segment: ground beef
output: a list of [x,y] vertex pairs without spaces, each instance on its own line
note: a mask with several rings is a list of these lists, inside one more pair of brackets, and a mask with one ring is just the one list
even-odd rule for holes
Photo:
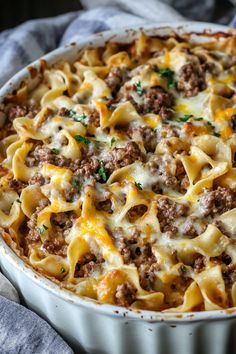
[[214,220],[213,219],[213,223],[222,233],[223,234],[229,237],[233,236],[232,235],[232,234],[228,232],[225,228],[224,223],[220,220],[216,220],[218,219]]
[[44,242],[42,246],[42,248],[51,254],[54,254],[62,256],[66,256],[67,252],[67,245],[65,241],[65,237],[67,236],[71,228],[76,217],[74,213],[72,212],[65,212],[67,213],[61,212],[63,213],[58,213],[52,214],[51,219],[51,223],[52,229],[49,236]]
[[53,238],[49,238],[45,240],[42,246],[42,248],[48,252],[49,254],[53,254],[66,257],[67,251],[67,246],[65,243],[64,239],[53,236]]
[[230,265],[232,261],[231,257],[227,254],[227,253],[223,252],[220,257],[222,261],[225,265]]
[[34,118],[36,116],[40,109],[37,105],[33,105],[33,104],[28,106],[24,105],[20,106],[21,105],[17,105],[10,107],[7,113],[7,114],[9,121],[13,121],[15,118],[20,117],[26,116],[30,118]]
[[106,212],[110,214],[114,213],[113,212],[112,207],[112,203],[110,199],[105,199],[107,200],[100,201],[96,201],[95,204],[97,210]]
[[100,125],[100,115],[98,111],[97,110],[93,110],[89,117],[89,122],[92,126],[93,124],[97,129]]
[[86,146],[81,149],[82,155],[81,159],[76,160],[71,162],[70,167],[70,168],[74,173],[74,177],[79,179],[88,178],[92,176],[99,180],[100,177],[97,173],[100,166],[100,163],[97,150],[95,144],[92,143],[87,146]]
[[[65,241],[65,238],[68,234],[72,226],[75,219],[75,215],[71,212],[63,213],[52,214],[51,219],[51,228],[50,233],[45,240],[42,245],[42,249],[48,253],[62,256],[66,256],[67,250],[67,245]],[[41,241],[40,232],[37,226],[38,213],[48,205],[48,201],[49,200],[45,199],[40,201],[39,205],[36,209],[35,213],[31,217],[27,224],[29,231],[28,235],[26,237],[28,244],[30,244]]]
[[78,186],[73,187],[72,184],[69,188],[69,186],[65,189],[63,191],[63,195],[66,201],[70,203],[76,201],[74,200],[78,200],[80,193],[80,186],[81,186],[80,182],[78,182]]
[[143,215],[147,210],[148,209],[146,205],[141,204],[133,207],[129,210],[127,214],[127,219],[128,217],[129,222],[134,222],[139,218],[143,216]]
[[115,302],[118,306],[129,307],[135,300],[135,298],[137,290],[129,281],[126,282],[118,286],[116,290],[115,297]]
[[132,260],[131,254],[132,256],[131,250],[129,246],[132,244],[136,244],[137,242],[137,236],[134,237],[130,239],[126,239],[124,236],[123,228],[119,227],[113,232],[112,237],[116,246],[120,252],[124,259],[125,264],[127,264],[131,263],[131,258]]
[[195,257],[193,264],[193,269],[196,273],[200,273],[200,272],[204,271],[204,270],[206,266],[206,261],[205,257],[199,254]]
[[183,304],[184,298],[184,296],[188,287],[189,287],[193,280],[192,279],[182,275],[183,276],[176,277],[173,281],[170,286],[170,291],[166,292],[165,303],[166,303],[168,307],[175,307],[179,306]]
[[78,262],[76,266],[75,275],[75,277],[90,277],[95,270],[99,270],[100,269],[103,262],[104,262],[103,258],[99,255],[95,256],[94,254],[89,252],[90,253],[85,254]]
[[69,111],[66,107],[62,107],[58,110],[57,114],[60,116],[65,117],[63,116],[68,116],[69,115]]
[[236,131],[236,114],[233,114],[231,117],[231,124],[233,131]]
[[198,218],[195,216],[188,216],[186,219],[185,224],[184,222],[183,234],[188,236],[195,237],[201,234],[205,231],[206,227],[206,226],[203,221]]
[[178,90],[183,92],[183,93],[185,97],[189,97],[196,96],[199,92],[204,90],[206,88],[205,73],[204,68],[200,65],[195,65],[191,63],[190,63],[183,65],[178,76],[177,85]]
[[140,150],[138,145],[134,142],[130,140],[124,148],[116,148],[116,147],[109,151],[105,161],[105,169],[110,173],[111,173],[117,169],[126,166],[135,162],[136,161],[141,161],[142,159],[142,154]]
[[60,228],[63,232],[71,228],[76,217],[76,216],[73,212],[69,212],[65,213],[66,212],[60,212],[62,213],[58,213],[52,214],[51,221],[52,225]]
[[48,205],[48,201],[46,198],[39,201],[39,204],[35,211],[32,215],[30,220],[27,222],[27,226],[29,230],[29,232],[26,237],[27,241],[29,244],[40,241],[40,236],[39,231],[37,228],[37,224],[38,214]]
[[216,190],[204,188],[203,192],[200,196],[199,201],[200,211],[203,216],[209,216],[207,215],[213,216],[217,214],[221,214],[229,210],[230,210],[236,206],[236,194],[231,188],[218,186]]
[[163,197],[158,198],[157,205],[158,209],[158,213],[157,215],[160,225],[162,233],[163,232],[167,232],[169,236],[171,236],[175,235],[178,231],[177,227],[174,224],[175,219],[176,219],[182,216],[186,216],[189,208],[187,205],[183,204],[178,204],[172,201],[167,197],[165,196],[161,196]]
[[15,133],[15,131],[13,127],[13,121],[14,119],[19,117],[26,116],[30,118],[34,118],[39,111],[40,110],[38,106],[32,104],[28,106],[24,105],[21,105],[23,106],[17,105],[11,106],[6,112],[6,113],[1,111],[1,112],[4,116],[6,118],[4,126],[0,131],[0,139],[6,138],[5,137]]
[[95,156],[91,157],[93,158],[88,157],[83,159],[80,161],[76,161],[73,163],[72,163],[71,167],[74,172],[74,176],[84,178],[88,178],[92,176],[95,176],[98,180],[99,178],[99,176],[97,176],[97,172],[99,168],[100,164],[98,158]]
[[13,106],[9,108],[8,113],[8,119],[11,121],[18,117],[22,117],[27,115],[28,111],[28,110],[27,106],[23,106],[17,105],[15,106]]
[[152,251],[152,248],[150,243],[146,243],[141,247],[136,248],[134,258],[134,262],[137,267],[139,267],[143,265],[150,266],[156,263],[156,258]]
[[141,267],[141,269],[139,273],[140,279],[140,283],[141,287],[147,291],[151,291],[154,290],[154,286],[156,278],[156,271],[160,271],[160,267],[158,263],[153,263],[150,265],[144,265],[144,267]]
[[34,185],[36,184],[40,186],[42,186],[47,183],[48,183],[48,180],[41,175],[41,174],[37,172],[37,173],[34,174],[33,177],[32,176],[28,182],[30,185]]
[[59,167],[70,167],[71,161],[71,159],[69,159],[63,156],[64,155],[59,155],[54,152],[50,149],[44,146],[38,145],[37,145],[34,150],[31,151],[26,158],[26,164],[28,167],[32,167],[40,165],[48,164],[52,164]]
[[19,194],[21,193],[22,189],[24,189],[26,187],[26,183],[23,182],[18,180],[12,179],[9,182],[9,188],[15,191]]
[[173,137],[179,137],[179,132],[180,128],[173,125],[165,124],[167,125],[163,125],[159,131],[157,130],[159,140],[160,139],[167,138],[167,139]]
[[151,128],[147,126],[142,126],[144,127],[139,126],[141,127],[130,127],[127,132],[128,136],[132,139],[134,140],[137,139],[141,139],[143,142],[146,152],[154,152],[157,144],[157,135],[155,131]]
[[159,177],[157,182],[151,187],[153,191],[158,194],[162,192],[163,187],[169,188],[185,193],[189,185],[189,181],[184,168],[180,161],[174,162],[176,163],[175,170],[175,175],[170,167],[172,160],[166,159],[162,156],[152,155],[147,163],[147,166],[151,172]]
[[223,276],[226,286],[230,286],[231,287],[236,281],[236,264],[234,263],[227,265],[223,271]]
[[128,78],[128,72],[126,68],[114,67],[112,67],[108,75],[105,80],[106,83],[110,89],[112,93],[113,97],[116,96],[117,92],[119,91],[121,87]]
[[125,237],[123,229],[119,227],[119,228],[115,229],[112,235],[115,244],[118,249],[123,257],[125,264],[129,264],[134,263],[138,268],[142,267],[143,271],[147,272],[151,265],[157,262],[156,258],[152,251],[152,248],[150,243],[143,240],[140,236],[139,230],[135,226],[132,230],[131,234]]
[[132,91],[137,91],[136,85],[132,85],[126,87],[124,95],[124,100],[129,100],[140,114],[144,114],[149,113],[159,114],[163,121],[170,119],[173,115],[172,108],[174,104],[174,99],[173,95],[169,92],[165,91],[162,87],[159,86],[146,89],[143,89],[143,92],[139,102],[136,102],[133,95],[132,96]]
[[182,192],[186,192],[190,184],[189,182],[189,178],[188,178],[187,174],[184,174],[182,177],[182,179],[179,175],[178,178],[180,178],[180,191]]

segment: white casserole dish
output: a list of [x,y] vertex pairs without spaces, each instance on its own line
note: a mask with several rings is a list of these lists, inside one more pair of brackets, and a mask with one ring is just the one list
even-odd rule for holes
[[[7,245],[4,240],[0,238],[0,264],[3,272],[16,287],[19,291],[26,305],[43,317],[64,337],[77,352],[81,353],[81,348],[92,354],[190,354],[231,354],[236,353],[236,340],[234,334],[236,330],[236,308],[219,311],[187,313],[183,314],[153,312],[140,310],[136,311],[109,305],[101,305],[91,300],[85,300],[66,290],[62,289],[51,281],[44,278],[23,262]],[[125,29],[97,34],[77,43],[73,43],[50,53],[43,58],[50,65],[61,59],[71,61],[75,60],[79,50],[85,46],[101,46],[109,39],[120,41],[130,42],[140,34],[140,28]],[[201,32],[205,30],[226,32],[230,31],[228,27],[202,23],[175,23],[171,24],[164,24],[160,27],[149,25],[142,28],[148,35],[167,34],[173,29],[180,33],[188,31]],[[17,89],[25,80],[32,88],[37,80],[35,68],[39,71],[43,63],[41,58],[14,76],[0,91],[0,104],[5,96]]]

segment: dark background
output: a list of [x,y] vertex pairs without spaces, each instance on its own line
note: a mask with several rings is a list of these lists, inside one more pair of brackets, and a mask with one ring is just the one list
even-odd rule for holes
[[27,20],[32,19],[43,17],[49,17],[58,15],[67,12],[80,10],[81,8],[79,0],[0,0],[0,31],[13,27]]
[[[0,0],[0,31],[13,27],[27,20],[44,17],[50,17],[72,11],[76,11],[82,9],[79,0]],[[224,24],[228,24],[232,18],[235,11],[233,4],[236,0],[214,0],[214,6],[209,17],[205,13],[205,18],[196,19],[205,21],[216,22]],[[189,8],[181,6],[184,2],[180,0],[161,0],[164,2],[171,3],[179,12],[188,17]],[[192,0],[194,4],[198,3],[198,5],[204,4],[205,0]]]

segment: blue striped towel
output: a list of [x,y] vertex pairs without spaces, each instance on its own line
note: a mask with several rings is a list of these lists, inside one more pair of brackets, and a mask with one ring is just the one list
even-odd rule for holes
[[[210,21],[214,12],[215,0],[205,0],[204,3],[190,0],[166,0],[165,3],[158,0],[81,0],[86,11],[74,12],[52,18],[29,21],[15,28],[0,33],[0,58],[1,65],[0,86],[4,84],[12,75],[31,62],[61,45],[78,40],[93,33],[125,26],[141,25],[147,23],[153,22],[157,23],[179,21],[189,19]],[[72,350],[54,330],[43,320],[35,314],[19,304],[18,294],[11,284],[0,274],[0,354],[15,354],[19,353],[30,354],[52,353],[71,354]],[[183,16],[170,6],[171,4],[178,5],[177,9],[182,10]],[[232,26],[236,26],[236,18],[231,21]],[[231,13],[229,17],[234,18]]]

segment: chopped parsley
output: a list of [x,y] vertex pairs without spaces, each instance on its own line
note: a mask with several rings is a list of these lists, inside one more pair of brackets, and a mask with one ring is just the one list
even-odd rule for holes
[[219,137],[220,135],[221,134],[215,131],[215,126],[209,121],[207,121],[208,126],[212,129],[213,133],[214,136]]
[[49,229],[48,228],[47,226],[43,224],[42,227],[39,227],[37,228],[40,235],[44,234],[45,231]]
[[69,118],[73,118],[74,121],[82,123],[85,126],[87,126],[86,119],[88,118],[86,114],[84,113],[83,113],[80,115],[78,115],[75,111],[71,109],[71,110],[68,111],[68,116]]
[[20,204],[22,203],[20,199],[18,199],[20,198],[16,199],[16,202]]
[[74,119],[74,121],[79,122],[86,126],[87,126],[86,121],[87,117],[88,118],[86,114],[84,113],[81,114],[83,115],[76,116],[72,119]]
[[196,121],[201,121],[205,118],[201,117],[195,117],[191,114],[184,114],[184,116],[180,117],[179,117],[175,120],[178,122],[186,122],[190,119],[192,119]]
[[74,118],[74,117],[76,114],[77,113],[73,110],[71,108],[68,112],[68,117],[73,118]]
[[220,133],[216,132],[214,132],[213,135],[217,137],[220,137]]
[[61,267],[60,272],[62,274],[66,272],[65,268],[63,267]]
[[111,146],[116,142],[116,138],[114,137],[112,137],[110,144]]
[[52,152],[57,155],[60,153],[60,150],[55,148],[52,148]]
[[142,96],[143,92],[144,91],[142,86],[141,81],[138,81],[135,85],[137,94],[140,96]]
[[78,180],[74,179],[73,179],[71,183],[72,187],[78,189],[80,186],[80,182]]
[[158,74],[159,73],[161,77],[163,77],[167,79],[167,83],[169,88],[175,88],[176,84],[174,77],[174,73],[171,69],[167,68],[162,68],[158,70]]
[[87,145],[88,145],[90,144],[90,140],[85,137],[84,137],[80,135],[76,135],[75,137],[74,135],[74,138],[77,142],[86,144]]
[[98,171],[98,173],[101,178],[103,182],[106,182],[108,178],[106,170],[104,166],[104,162],[102,160],[100,163],[100,167]]
[[193,115],[189,114],[185,114],[185,115],[176,119],[177,122],[185,122],[189,120],[189,119],[193,117]]
[[209,121],[207,121],[208,126],[212,128],[213,129],[216,127]]
[[187,272],[187,270],[186,266],[182,265],[181,265],[179,269],[180,273],[184,273],[183,274]]
[[135,182],[135,186],[140,190],[144,189],[142,188],[142,184],[139,182]]

